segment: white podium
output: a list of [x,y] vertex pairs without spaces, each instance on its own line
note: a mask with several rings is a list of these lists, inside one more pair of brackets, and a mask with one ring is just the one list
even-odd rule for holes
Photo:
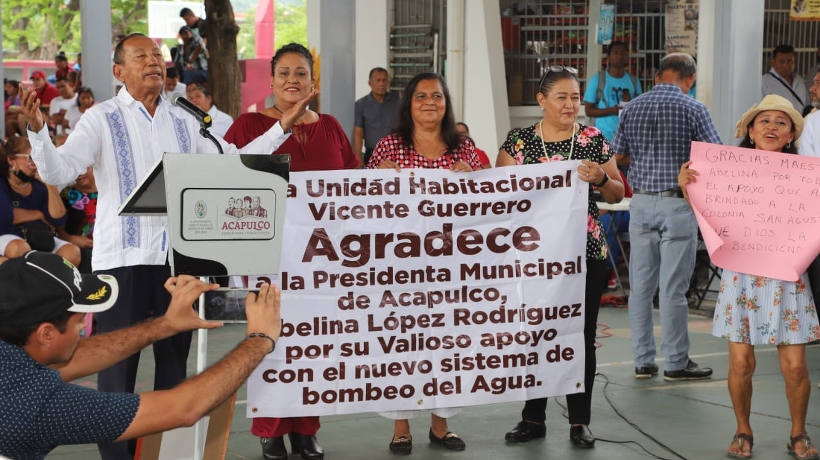
[[266,273],[278,273],[289,176],[290,155],[219,155],[166,153],[118,210],[120,215],[168,215],[170,260],[173,275],[185,274],[202,277],[217,277]]

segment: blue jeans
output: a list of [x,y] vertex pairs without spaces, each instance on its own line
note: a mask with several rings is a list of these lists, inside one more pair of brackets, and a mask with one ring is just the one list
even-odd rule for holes
[[630,245],[629,272],[631,289],[628,308],[632,338],[632,345],[636,368],[654,365],[656,351],[653,330],[653,299],[656,288],[660,288],[659,303],[662,342],[661,350],[666,359],[665,371],[674,371],[684,369],[689,361],[688,310],[686,295],[695,264],[697,233],[697,223],[690,207],[684,199],[634,194],[630,206],[631,221],[629,225]]
[[187,85],[191,83],[198,83],[202,84],[207,83],[207,72],[201,69],[195,69],[193,70],[183,70],[180,77],[181,82]]

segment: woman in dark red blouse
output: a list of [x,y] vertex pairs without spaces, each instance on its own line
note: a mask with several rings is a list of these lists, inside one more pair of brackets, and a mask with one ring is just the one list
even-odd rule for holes
[[[314,91],[313,59],[309,51],[301,45],[292,43],[279,48],[271,61],[271,85],[276,104],[257,113],[246,113],[239,116],[224,136],[226,141],[241,148],[264,133],[278,121],[294,106]],[[317,113],[309,109],[292,124],[290,137],[272,154],[291,154],[291,171],[304,171],[354,169],[359,166],[358,156],[354,155],[351,144],[338,121],[330,115]],[[260,417],[253,419],[251,432],[260,438],[263,448],[263,459],[268,460],[285,460],[288,455],[283,438],[285,434],[289,435],[292,452],[307,460],[319,460],[325,457],[315,435],[320,427],[319,416],[282,418]]]
[[[292,107],[300,100],[305,98],[313,89],[313,60],[308,50],[302,46],[294,43],[280,48],[272,59],[271,86],[276,102],[273,106],[256,113],[247,113],[240,115],[226,133],[224,137],[226,141],[242,147],[264,133],[278,121]],[[337,119],[330,115],[318,113],[309,109],[291,127],[292,135],[272,154],[291,154],[291,171],[339,170],[357,168],[359,164],[358,157],[353,153],[351,144]]]

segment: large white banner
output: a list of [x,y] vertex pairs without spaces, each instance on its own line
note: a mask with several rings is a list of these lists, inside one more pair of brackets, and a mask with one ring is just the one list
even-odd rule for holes
[[437,170],[361,170],[291,174],[280,276],[270,278],[283,287],[283,334],[275,350],[249,378],[248,416],[303,416],[477,405],[583,392],[584,357],[583,325],[588,186],[577,179],[578,160],[462,173]]

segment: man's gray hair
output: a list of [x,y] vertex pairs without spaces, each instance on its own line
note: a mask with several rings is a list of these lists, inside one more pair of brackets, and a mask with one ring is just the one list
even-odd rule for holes
[[697,68],[696,62],[692,56],[686,53],[670,53],[661,60],[657,75],[660,75],[667,70],[671,70],[678,74],[678,79],[684,79],[696,74]]

